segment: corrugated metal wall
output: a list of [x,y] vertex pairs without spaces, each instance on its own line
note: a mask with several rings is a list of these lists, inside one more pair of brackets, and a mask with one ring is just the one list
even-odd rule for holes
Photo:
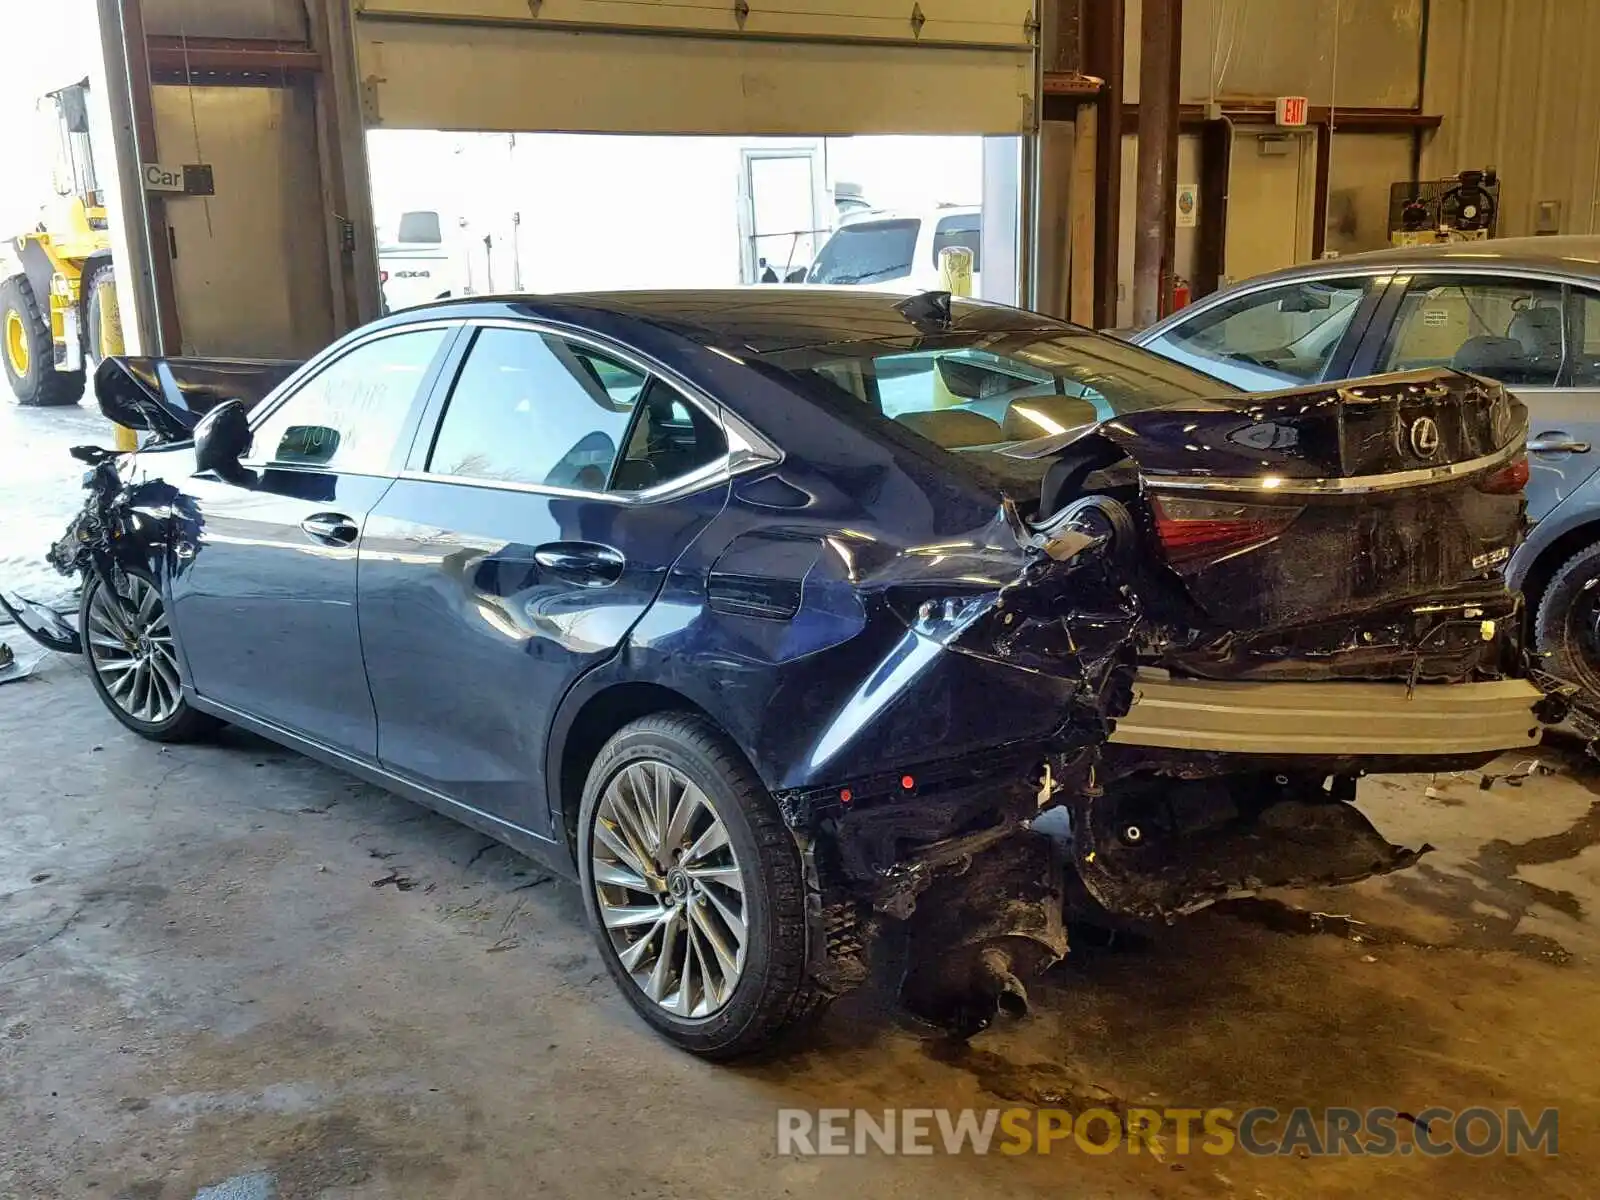
[[1443,177],[1465,168],[1495,165],[1502,179],[1500,235],[1512,236],[1539,232],[1540,204],[1559,203],[1555,232],[1600,234],[1600,0],[1432,0],[1423,109],[1444,116],[1443,124],[1424,150],[1424,174]]
[[[1411,106],[1417,102],[1417,74],[1424,0],[1184,0],[1180,98],[1185,103],[1216,99],[1259,102],[1281,95],[1304,94],[1314,106],[1332,102],[1347,106]],[[1141,0],[1126,0],[1125,100],[1137,101]]]

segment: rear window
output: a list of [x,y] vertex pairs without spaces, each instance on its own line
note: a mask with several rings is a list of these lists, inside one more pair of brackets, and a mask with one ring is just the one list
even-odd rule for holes
[[867,284],[903,278],[911,274],[921,220],[911,218],[879,221],[859,221],[840,227],[827,241],[810,270],[807,282],[823,284]]
[[951,451],[1007,449],[1131,412],[1235,394],[1231,386],[1138,348],[1084,331],[1030,331],[858,342],[785,351],[765,358],[819,399],[860,404],[906,430]]

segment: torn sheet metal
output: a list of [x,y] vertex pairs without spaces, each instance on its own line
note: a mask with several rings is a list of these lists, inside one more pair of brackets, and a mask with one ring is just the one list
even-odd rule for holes
[[[1161,796],[1148,798],[1077,796],[1069,804],[1071,857],[1080,881],[1096,903],[1118,916],[1165,921],[1201,909],[1221,899],[1248,895],[1272,887],[1346,884],[1409,867],[1433,847],[1410,849],[1391,844],[1359,810],[1316,785],[1316,777],[1297,779],[1282,776],[1282,786],[1258,780],[1252,796],[1241,783],[1226,787],[1175,784]],[[1187,785],[1195,794],[1173,796]]]
[[81,648],[78,631],[64,616],[47,607],[11,593],[0,592],[0,609],[4,610],[16,626],[44,648],[63,653],[79,653]]
[[[1057,803],[1067,778],[1079,783],[1091,777],[1097,750],[1131,702],[1139,600],[1117,577],[1111,536],[1090,515],[1032,530],[1007,501],[986,527],[967,537],[887,553],[880,544],[855,538],[844,558],[855,594],[875,596],[903,629],[879,670],[824,723],[803,757],[816,783],[775,792],[781,809],[800,842],[818,894],[813,909],[813,944],[830,946],[828,970],[840,985],[861,975],[870,940],[886,922],[906,922],[913,952],[904,993],[916,1012],[966,1034],[987,1026],[998,1012],[1026,1009],[1025,979],[1065,955],[1061,862],[1047,841],[1026,828],[1042,803]],[[1016,712],[976,751],[952,755],[949,721],[984,723],[995,706],[1031,702],[1042,711]],[[864,771],[852,751],[908,715],[918,733],[914,752],[898,734],[892,767],[875,757]],[[831,962],[840,913],[849,910],[856,937],[844,963]],[[949,691],[952,669],[964,686]]]

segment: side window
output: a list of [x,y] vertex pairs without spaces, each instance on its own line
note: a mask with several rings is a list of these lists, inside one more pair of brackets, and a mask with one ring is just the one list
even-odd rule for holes
[[1493,278],[1426,276],[1412,279],[1396,317],[1381,367],[1385,371],[1432,367],[1449,367],[1481,374],[1511,385],[1555,385],[1564,357],[1563,303],[1560,284]]
[[1600,294],[1581,291],[1574,291],[1575,309],[1574,353],[1571,357],[1571,385],[1578,387],[1600,387]]
[[[1213,370],[1209,364],[1235,363],[1258,369],[1286,384],[1320,381],[1323,377],[1372,280],[1357,279],[1294,282],[1220,303],[1171,328],[1159,341],[1177,352],[1176,356],[1202,370]],[[1231,379],[1233,372],[1215,371]]]
[[645,390],[623,459],[618,465],[612,483],[612,491],[637,492],[675,479],[723,458],[728,452],[727,440],[719,423],[695,405],[683,399],[669,385],[654,379]]
[[935,227],[933,239],[933,266],[938,267],[940,251],[948,247],[961,247],[971,250],[973,257],[972,268],[974,272],[981,270],[979,258],[981,242],[981,217],[975,213],[970,215],[950,216],[939,219]]
[[396,334],[360,345],[314,376],[253,429],[252,458],[277,464],[311,466],[358,473],[385,473],[408,412],[431,363],[451,331],[437,328]]
[[604,492],[626,436],[635,405],[647,381],[647,375],[586,347],[531,331],[487,327],[479,331],[453,387],[426,468],[434,474]]

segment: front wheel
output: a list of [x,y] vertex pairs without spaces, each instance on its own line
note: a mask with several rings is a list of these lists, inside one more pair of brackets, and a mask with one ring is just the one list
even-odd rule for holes
[[15,276],[0,282],[0,359],[18,404],[29,407],[70,405],[78,402],[85,388],[85,372],[56,371],[50,322],[47,310],[43,310],[26,277]]
[[175,648],[160,589],[153,577],[138,571],[125,571],[126,586],[122,595],[94,570],[88,571],[80,603],[80,636],[94,686],[104,704],[120,722],[144,738],[161,742],[191,741],[215,729],[222,722],[191,707],[183,697]]
[[825,997],[806,971],[805,885],[798,850],[767,791],[720,732],[696,715],[669,713],[645,717],[623,728],[605,745],[588,773],[579,822],[578,856],[586,907],[605,964],[631,1005],[652,1026],[679,1047],[704,1057],[725,1060],[760,1050],[822,1007]]

